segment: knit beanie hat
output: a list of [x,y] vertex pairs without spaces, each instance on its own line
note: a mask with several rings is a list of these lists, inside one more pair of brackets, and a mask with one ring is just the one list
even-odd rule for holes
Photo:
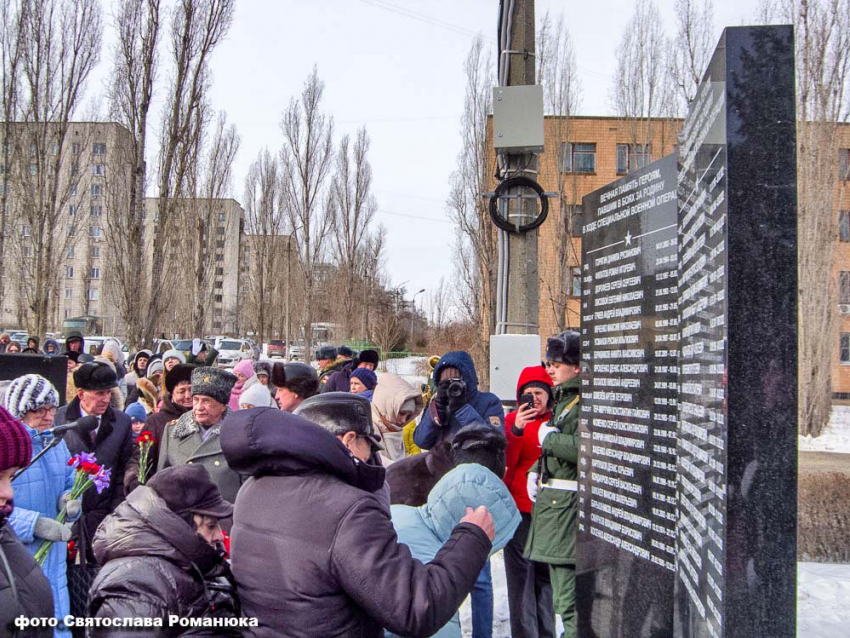
[[240,409],[243,404],[255,407],[275,407],[271,395],[265,385],[255,383],[242,393],[239,399]]
[[163,363],[170,358],[174,358],[178,359],[179,363],[184,364],[186,363],[185,354],[184,356],[183,352],[175,349],[170,349],[163,353],[162,358]]
[[3,405],[14,418],[21,419],[25,416],[27,412],[34,411],[42,407],[48,406],[59,407],[59,396],[54,386],[45,378],[36,374],[28,374],[15,379],[9,386],[5,394]]
[[154,359],[149,361],[146,371],[146,377],[151,378],[155,373],[164,373],[164,367],[162,359]]
[[133,402],[125,409],[125,413],[131,418],[131,421],[137,421],[145,424],[147,418],[147,414],[146,410],[142,404],[138,402]]
[[235,366],[233,370],[234,374],[238,372],[242,374],[247,378],[249,378],[254,375],[254,369],[252,361],[246,359],[241,361]]
[[372,371],[366,368],[359,368],[352,371],[350,375],[352,378],[356,378],[362,382],[368,390],[374,389],[378,382],[377,375]]
[[29,434],[23,424],[0,405],[0,471],[12,468],[23,468],[29,464],[32,454],[32,445]]

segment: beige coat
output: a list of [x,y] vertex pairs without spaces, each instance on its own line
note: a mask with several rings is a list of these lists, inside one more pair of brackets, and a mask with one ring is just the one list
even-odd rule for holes
[[372,398],[372,415],[373,423],[381,433],[386,449],[383,455],[387,461],[392,462],[404,458],[403,426],[395,426],[394,424],[404,403],[411,399],[414,401],[415,407],[412,419],[416,418],[421,412],[423,408],[423,400],[420,391],[395,374],[382,374],[379,379]]

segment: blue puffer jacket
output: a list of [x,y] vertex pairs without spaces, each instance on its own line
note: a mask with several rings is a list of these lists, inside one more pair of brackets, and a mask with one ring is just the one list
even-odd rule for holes
[[453,367],[459,369],[466,385],[468,403],[452,415],[448,427],[442,427],[434,423],[427,408],[414,432],[414,442],[418,447],[429,450],[445,438],[452,435],[464,426],[476,423],[486,423],[503,430],[504,426],[504,411],[498,397],[491,393],[478,391],[478,380],[472,359],[469,354],[463,351],[455,351],[444,354],[435,367],[433,374],[434,381],[438,380],[443,369],[447,367]]
[[[44,540],[33,535],[35,523],[39,517],[54,518],[59,514],[58,502],[61,495],[69,491],[73,486],[75,470],[67,464],[71,454],[63,440],[13,482],[15,506],[8,522],[19,539],[34,556]],[[52,590],[56,617],[61,619],[70,613],[70,605],[66,575],[67,543],[55,542],[52,547],[43,565],[43,570]],[[33,456],[39,453],[50,441],[50,436],[41,437],[36,429],[25,426],[32,440]],[[70,631],[60,625],[54,632],[55,637],[70,638]]]
[[[510,541],[521,521],[521,516],[509,491],[503,481],[487,468],[477,464],[462,464],[447,473],[430,492],[426,504],[420,507],[397,505],[391,507],[392,522],[400,542],[408,546],[413,556],[424,563],[430,562],[449,538],[453,529],[466,513],[466,508],[485,505],[493,517],[495,526],[495,538],[492,545],[491,555],[502,549]],[[442,638],[461,638],[461,629],[459,615],[455,614],[451,621],[433,636]]]

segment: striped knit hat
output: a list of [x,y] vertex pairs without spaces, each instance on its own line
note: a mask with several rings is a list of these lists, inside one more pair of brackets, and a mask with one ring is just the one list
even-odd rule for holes
[[5,394],[3,405],[15,418],[22,419],[26,413],[47,406],[59,407],[59,396],[53,385],[45,378],[36,374],[27,374],[14,380],[8,388]]
[[29,464],[32,454],[32,444],[27,431],[21,422],[14,417],[0,405],[0,471],[12,468],[23,468]]

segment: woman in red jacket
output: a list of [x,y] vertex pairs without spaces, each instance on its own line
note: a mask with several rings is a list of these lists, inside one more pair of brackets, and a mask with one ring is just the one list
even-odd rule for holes
[[[524,555],[524,548],[531,521],[532,502],[527,493],[527,473],[537,462],[542,451],[538,439],[538,429],[550,418],[553,405],[552,381],[542,366],[526,367],[520,375],[517,387],[518,410],[507,414],[505,421],[505,432],[507,439],[505,483],[510,491],[522,516],[522,521],[513,538],[504,549],[512,638],[555,638],[555,619],[548,565],[527,560]],[[533,401],[528,405],[528,396],[521,400],[522,395],[531,395]]]

